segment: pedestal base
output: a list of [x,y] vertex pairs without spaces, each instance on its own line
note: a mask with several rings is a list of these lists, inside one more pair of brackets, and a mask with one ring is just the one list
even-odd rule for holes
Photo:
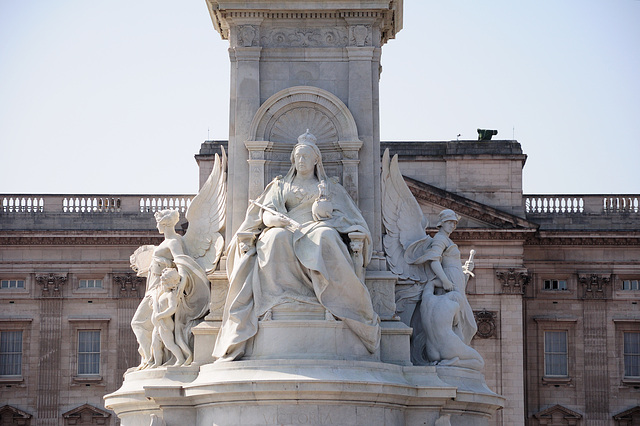
[[126,373],[123,388],[105,397],[106,406],[117,413],[124,426],[149,426],[152,413],[162,419],[167,426],[180,425],[331,425],[434,425],[439,418],[439,424],[464,425],[484,425],[496,410],[503,405],[505,399],[487,389],[482,374],[471,370],[452,367],[409,367],[376,362],[340,360],[294,360],[273,359],[228,362],[201,366],[196,376],[193,368],[170,368]]

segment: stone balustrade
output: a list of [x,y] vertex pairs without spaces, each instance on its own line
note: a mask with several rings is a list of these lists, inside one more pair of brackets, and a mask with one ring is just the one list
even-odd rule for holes
[[138,213],[153,212],[168,208],[177,210],[184,213],[195,195],[62,195],[2,194],[0,198],[2,213],[115,213],[119,212],[126,213]]
[[553,215],[574,214],[599,215],[617,213],[640,214],[640,195],[539,195],[541,194],[533,195],[523,195],[527,215]]

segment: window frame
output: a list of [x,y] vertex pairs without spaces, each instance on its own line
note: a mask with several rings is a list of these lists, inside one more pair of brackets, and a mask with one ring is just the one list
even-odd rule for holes
[[[77,329],[78,336],[77,341],[77,356],[78,358],[76,374],[78,377],[101,376],[101,352],[102,348],[101,341],[102,334],[100,329]],[[80,372],[81,368],[83,365],[87,367],[92,364],[95,364],[91,361],[87,362],[86,358],[91,358],[92,354],[94,357],[97,353],[98,358],[97,367],[97,372]],[[93,346],[93,344],[98,343],[97,351],[93,349],[81,351],[83,344],[82,338],[83,333],[91,333],[91,341],[89,342],[85,341],[84,344]],[[95,337],[95,333],[97,333],[97,343],[93,338]]]
[[619,367],[620,387],[632,387],[637,388],[640,384],[640,376],[625,376],[625,364],[624,341],[624,333],[636,333],[640,334],[640,320],[636,319],[618,318],[613,319],[615,325],[616,335],[616,350],[620,357]]
[[[90,290],[88,291],[96,290],[100,290],[104,289],[104,280],[101,278],[79,278],[78,281],[78,289],[83,290]],[[84,282],[92,282],[94,285],[90,286],[82,286],[83,281]],[[100,286],[95,286],[96,282],[100,282]]]
[[25,378],[29,376],[29,362],[27,362],[27,358],[30,354],[24,350],[26,349],[36,350],[36,348],[31,345],[25,345],[25,343],[30,341],[32,318],[0,318],[0,332],[5,332],[22,331],[21,364],[21,375],[10,375],[0,376],[0,384],[5,385],[13,384],[21,386],[24,386]]
[[[576,361],[574,352],[575,350],[575,341],[576,325],[578,321],[578,317],[556,317],[541,316],[533,318],[537,325],[538,369],[540,380],[543,385],[562,386],[573,386],[573,380],[576,376],[575,367]],[[546,375],[545,342],[545,338],[546,332],[566,332],[566,342],[567,376],[562,376]]]
[[[95,384],[105,386],[105,374],[109,371],[108,366],[107,353],[108,325],[111,318],[95,317],[69,317],[70,328],[70,352],[69,360],[70,364],[69,368],[71,372],[70,377],[72,385],[82,385]],[[81,331],[100,331],[100,345],[99,374],[79,374],[79,364],[80,360],[79,345],[79,336]]]
[[[568,279],[546,278],[542,280],[542,290],[546,292],[550,291],[553,292],[566,292],[569,290]],[[553,282],[557,283],[558,288],[547,288],[546,287],[547,282],[550,282],[551,287],[553,286]],[[560,283],[564,283],[565,288],[560,288]]]
[[[544,377],[553,378],[569,378],[569,356],[568,349],[569,351],[568,342],[568,330],[543,330],[544,338],[544,347],[543,351],[544,361],[544,371],[543,373]],[[547,370],[547,356],[552,357],[561,356],[564,360],[564,369],[567,374],[550,374]],[[547,336],[551,333],[564,333],[564,351],[553,351],[547,347]]]

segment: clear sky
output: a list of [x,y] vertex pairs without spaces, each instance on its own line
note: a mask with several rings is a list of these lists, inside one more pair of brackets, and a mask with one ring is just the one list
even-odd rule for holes
[[[122,194],[129,193],[166,194],[196,193],[199,182],[194,156],[205,139],[228,139],[229,78],[228,44],[213,29],[204,0],[113,0],[102,2],[79,0],[0,0],[0,193]],[[382,49],[381,110],[381,140],[448,140],[477,138],[476,128],[498,129],[496,139],[517,139],[529,157],[523,172],[525,193],[640,193],[640,0],[404,0],[404,29]]]

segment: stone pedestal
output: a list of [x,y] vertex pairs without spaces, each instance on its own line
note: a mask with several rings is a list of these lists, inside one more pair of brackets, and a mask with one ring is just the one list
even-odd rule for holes
[[435,425],[437,420],[449,419],[451,425],[485,425],[495,410],[503,405],[504,399],[487,389],[481,374],[470,370],[457,368],[400,366],[380,362],[337,360],[270,359],[241,361],[203,365],[197,372],[192,368],[150,370],[126,373],[123,388],[105,397],[106,406],[116,411],[124,426],[149,426],[152,413],[168,425],[306,425]]

